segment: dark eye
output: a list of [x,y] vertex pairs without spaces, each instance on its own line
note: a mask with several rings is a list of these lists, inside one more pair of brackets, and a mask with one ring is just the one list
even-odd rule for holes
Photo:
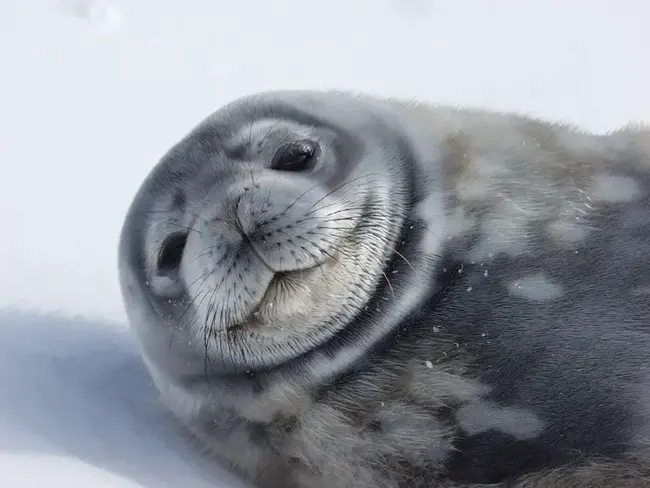
[[279,149],[274,158],[271,167],[276,170],[283,171],[305,171],[313,168],[317,160],[319,152],[319,147],[317,143],[309,140],[299,140],[287,144]]
[[159,252],[158,259],[158,273],[164,276],[171,276],[177,273],[180,268],[185,246],[187,241],[187,234],[183,233],[174,233],[167,237],[164,241]]

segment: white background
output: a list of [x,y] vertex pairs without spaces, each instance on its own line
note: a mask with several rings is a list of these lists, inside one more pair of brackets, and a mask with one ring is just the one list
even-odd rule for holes
[[183,0],[0,0],[0,487],[137,487],[156,488],[225,486],[226,474],[210,471],[158,405],[125,324],[116,275],[116,247],[123,216],[136,189],[158,158],[196,123],[224,103],[251,92],[280,88],[343,88],[438,102],[516,111],[575,124],[602,133],[633,120],[650,122],[650,3],[645,0],[472,0]]

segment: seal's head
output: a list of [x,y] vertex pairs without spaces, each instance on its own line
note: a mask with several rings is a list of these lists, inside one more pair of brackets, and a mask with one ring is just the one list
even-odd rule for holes
[[361,313],[385,277],[384,267],[394,254],[413,195],[414,170],[405,136],[382,103],[357,96],[323,92],[277,92],[241,98],[212,114],[167,153],[143,183],[126,217],[120,244],[120,276],[127,312],[143,347],[146,362],[160,374],[177,378],[209,370],[230,374],[275,366],[298,357],[329,340]]

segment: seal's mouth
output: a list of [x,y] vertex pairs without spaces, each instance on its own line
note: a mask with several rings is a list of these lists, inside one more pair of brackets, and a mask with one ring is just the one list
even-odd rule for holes
[[[348,230],[341,240],[331,252],[324,252],[317,264],[303,268],[290,271],[275,271],[273,276],[262,297],[247,316],[242,320],[229,326],[227,330],[232,332],[241,331],[263,334],[283,330],[283,321],[293,315],[307,312],[300,309],[301,298],[308,297],[304,302],[309,303],[313,287],[318,286],[316,274],[326,275],[348,258],[350,253],[355,254],[349,247],[354,245],[352,237],[358,234],[360,228],[366,220],[358,216],[352,228]],[[257,256],[264,262],[262,256]]]
[[316,265],[294,271],[282,272],[276,272],[268,286],[262,298],[249,314],[242,321],[229,327],[229,330],[240,329],[244,329],[253,332],[262,332],[270,330],[274,326],[273,317],[279,314],[274,310],[283,308],[283,301],[296,299],[295,294],[297,288],[311,286],[304,282],[311,274],[321,272],[325,273],[334,261],[338,260],[338,256],[333,256]]
[[261,330],[262,327],[270,327],[269,322],[264,318],[269,314],[268,310],[273,308],[274,304],[272,297],[278,289],[282,286],[283,280],[288,280],[287,275],[290,275],[291,273],[280,272],[275,274],[262,298],[247,317],[241,322],[234,325],[234,328],[244,328],[252,330]]

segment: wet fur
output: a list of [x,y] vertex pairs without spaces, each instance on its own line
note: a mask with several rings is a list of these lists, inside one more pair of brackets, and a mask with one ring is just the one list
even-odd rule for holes
[[[251,97],[223,108],[172,149],[144,183],[126,219],[120,250],[120,271],[127,312],[143,347],[143,357],[166,403],[215,457],[261,488],[531,488],[650,487],[650,306],[650,133],[643,127],[629,127],[608,135],[591,135],[572,128],[513,115],[462,110],[338,93],[282,92]],[[386,140],[385,166],[363,159],[365,146],[342,141],[332,158],[350,157],[345,167],[368,170],[373,185],[393,189],[391,212],[369,214],[375,228],[342,256],[366,256],[388,250],[380,271],[352,273],[351,263],[339,269],[333,290],[344,300],[351,280],[360,280],[363,301],[351,300],[345,326],[325,321],[327,294],[305,301],[297,290],[298,308],[279,298],[287,329],[269,314],[270,329],[246,342],[239,357],[213,320],[214,336],[197,336],[207,322],[197,319],[197,303],[163,297],[152,285],[150,259],[163,237],[150,237],[166,225],[187,225],[170,210],[176,189],[183,189],[187,207],[199,213],[206,202],[222,197],[186,183],[205,180],[222,161],[248,160],[256,137],[252,126],[264,117],[291,118],[295,133],[340,122],[333,140],[355,131],[374,147]],[[368,179],[340,197],[354,210],[371,187]],[[225,301],[207,309],[223,308],[222,323],[239,312]],[[243,172],[235,178],[255,184],[255,178]],[[259,180],[267,198],[274,198],[269,186]],[[212,185],[221,192],[217,169]],[[271,124],[261,134],[274,134]],[[214,301],[226,293],[216,289]]]

